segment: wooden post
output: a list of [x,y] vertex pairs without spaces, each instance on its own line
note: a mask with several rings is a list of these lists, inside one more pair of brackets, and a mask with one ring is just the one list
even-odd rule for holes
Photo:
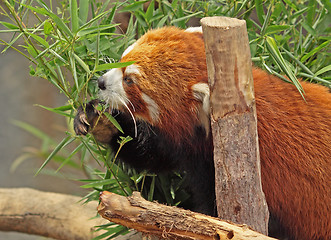
[[245,224],[262,233],[267,235],[269,214],[261,183],[260,162],[257,132],[257,122],[254,93],[254,89],[251,66],[251,58],[245,21],[226,17],[208,17],[201,20],[204,38],[209,81],[211,93],[210,99],[211,103],[211,123],[214,145],[214,153],[216,193],[218,213],[219,217],[236,223]]

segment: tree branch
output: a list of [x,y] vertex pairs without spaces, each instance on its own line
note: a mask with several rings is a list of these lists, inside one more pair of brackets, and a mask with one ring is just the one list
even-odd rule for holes
[[12,189],[0,188],[0,231],[13,231],[50,237],[56,239],[64,239],[87,240],[92,238],[100,234],[100,232],[93,232],[94,226],[108,223],[103,218],[94,218],[96,215],[97,202],[91,202],[84,204],[79,203],[81,197],[55,193],[43,192],[26,188],[14,188]]
[[252,239],[259,240],[272,240],[272,238],[265,236],[249,228],[248,226],[235,224],[201,214],[178,208],[147,201],[141,197],[140,193],[134,192],[132,196],[126,197],[105,191],[100,196],[101,201],[98,207],[99,214],[110,221],[117,223],[147,234],[169,239],[198,239],[211,240],[220,239],[225,240],[229,239],[244,240]]

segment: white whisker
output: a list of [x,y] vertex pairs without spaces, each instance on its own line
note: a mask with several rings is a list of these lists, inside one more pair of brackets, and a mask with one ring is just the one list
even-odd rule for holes
[[124,100],[121,99],[123,98],[119,98],[119,99],[126,108],[130,114],[134,122],[135,130],[135,137],[137,137],[137,126],[135,118],[133,114],[127,105]]

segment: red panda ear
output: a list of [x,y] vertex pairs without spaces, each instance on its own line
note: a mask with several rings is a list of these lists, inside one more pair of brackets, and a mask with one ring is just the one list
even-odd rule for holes
[[195,32],[202,33],[202,27],[201,26],[199,27],[190,27],[185,30],[185,32],[193,32],[191,33]]
[[201,26],[199,27],[190,27],[185,30],[185,32],[187,32],[195,34],[198,36],[203,40],[202,28]]
[[210,92],[209,87],[207,83],[197,83],[192,86],[192,89],[194,98],[202,103],[202,108],[205,113],[209,115],[210,110],[209,103]]
[[201,102],[201,106],[198,109],[198,117],[202,126],[204,127],[208,137],[208,135],[210,130],[210,102],[209,104],[210,98],[210,92],[209,87],[207,83],[197,83],[192,86],[192,89],[193,97],[200,102]]

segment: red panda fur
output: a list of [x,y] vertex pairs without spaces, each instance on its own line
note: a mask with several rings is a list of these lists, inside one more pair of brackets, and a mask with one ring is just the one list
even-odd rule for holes
[[[301,82],[305,93],[305,102],[294,86],[266,73],[260,69],[254,68],[253,73],[256,101],[263,187],[270,211],[278,217],[283,225],[298,239],[331,239],[331,111],[331,96],[327,88],[313,84]],[[201,33],[189,33],[173,28],[163,28],[148,33],[138,40],[136,45],[121,61],[134,61],[142,68],[143,76],[139,78],[138,85],[161,107],[160,111],[163,115],[157,125],[169,134],[171,139],[182,141],[181,136],[188,136],[199,120],[192,112],[192,107],[198,104],[191,94],[191,87],[196,83],[207,82],[207,74],[204,45]],[[139,96],[139,90],[127,92],[130,97]]]
[[278,217],[283,225],[298,239],[331,239],[331,135],[331,98],[328,88],[304,82],[301,83],[305,93],[306,103],[295,87],[258,69],[254,69],[253,74],[256,99],[261,166],[261,175],[263,188],[270,211]]
[[[295,87],[254,67],[253,73],[258,124],[258,131],[260,150],[262,184],[270,212],[277,217],[282,225],[293,238],[298,240],[331,239],[331,94],[326,87],[304,82],[301,83],[305,92],[305,101]],[[130,102],[127,106],[137,119],[141,119],[157,129],[167,138],[166,144],[176,143],[170,151],[166,147],[162,146],[167,154],[183,142],[189,142],[196,151],[210,151],[209,145],[203,142],[210,141],[211,138],[192,141],[196,125],[201,125],[201,101],[192,95],[192,87],[198,83],[207,83],[207,70],[203,38],[201,33],[191,33],[172,27],[167,27],[148,32],[137,41],[130,51],[124,54],[121,61],[134,61],[139,68],[139,73],[132,76],[134,84],[122,83],[126,95]],[[157,104],[159,114],[157,119],[152,118],[144,98],[144,93]],[[153,145],[149,149],[148,156],[153,155],[152,160],[159,161],[158,154],[154,156],[155,140],[157,136],[151,134],[147,126],[149,143]],[[81,112],[75,120],[77,134],[85,133],[82,129]],[[208,174],[204,178],[214,180],[209,168],[201,174]],[[182,144],[182,152],[187,152],[187,145]],[[171,160],[162,154],[164,163]],[[193,159],[200,160],[200,155],[196,154]],[[192,160],[189,156],[186,160],[190,165]],[[196,185],[204,179],[197,178]],[[125,67],[121,73],[125,79]],[[136,157],[129,153],[126,158]],[[145,157],[139,156],[144,164]],[[197,168],[193,174],[200,174]],[[208,158],[212,158],[212,154],[207,154]],[[132,147],[133,155],[137,152]],[[205,149],[199,145],[206,145]],[[180,154],[179,161],[183,161]]]
[[[137,85],[149,96],[153,96],[153,99],[159,107],[160,119],[157,124],[170,138],[177,142],[183,141],[183,137],[191,136],[195,125],[199,123],[194,107],[200,103],[192,96],[191,91],[193,85],[201,82],[208,83],[206,63],[196,58],[197,54],[204,57],[204,49],[201,34],[184,34],[176,28],[163,28],[156,31],[151,31],[139,39],[136,43],[140,47],[135,47],[126,55],[121,60],[122,62],[133,61],[140,67],[142,74],[137,80]],[[137,108],[137,97],[141,98],[141,92],[138,88],[132,89],[125,87],[126,92],[130,100],[135,103],[135,108]],[[148,113],[143,111],[140,112],[135,109],[135,116],[140,115],[148,119]]]

